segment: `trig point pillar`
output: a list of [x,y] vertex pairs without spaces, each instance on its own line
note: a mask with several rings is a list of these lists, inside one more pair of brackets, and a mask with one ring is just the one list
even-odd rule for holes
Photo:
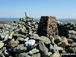
[[58,34],[58,30],[56,20],[57,19],[53,16],[41,16],[40,23],[39,21],[38,31],[37,32],[39,36],[43,36],[41,35],[46,36],[48,36],[53,35],[51,36],[56,35]]

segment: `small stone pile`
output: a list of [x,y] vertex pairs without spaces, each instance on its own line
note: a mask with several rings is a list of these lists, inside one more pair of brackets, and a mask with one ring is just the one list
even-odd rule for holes
[[[76,32],[74,29],[73,31],[71,30],[68,31],[68,35],[70,35],[68,39],[65,35],[59,36],[58,34],[56,35],[52,35],[54,36],[50,35],[49,37],[42,35],[40,36],[37,34],[38,30],[38,25],[40,24],[32,19],[34,18],[28,17],[25,19],[26,18],[22,18],[17,22],[10,23],[6,24],[3,24],[2,28],[0,30],[0,57],[63,57],[61,56],[66,57],[64,56],[69,57],[71,56],[64,55],[62,54],[68,53],[72,53],[73,55],[73,57],[76,57],[76,36],[75,38],[76,34]],[[61,28],[60,24],[59,26],[57,26]],[[59,24],[61,23],[57,23]],[[63,31],[62,33],[64,33]],[[72,35],[73,33],[73,37]]]

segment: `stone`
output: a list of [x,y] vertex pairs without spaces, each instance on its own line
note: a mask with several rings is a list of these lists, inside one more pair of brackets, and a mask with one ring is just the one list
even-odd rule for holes
[[74,47],[73,50],[76,56],[76,47]]
[[52,55],[52,52],[48,52],[48,56]]
[[76,43],[74,41],[71,45],[72,47],[76,47]]
[[49,38],[44,36],[41,36],[40,39],[42,41],[46,44],[50,44],[51,42]]
[[1,40],[0,42],[0,47],[1,49],[4,45],[4,44]]
[[26,43],[29,39],[29,37],[26,37],[24,40]]
[[9,43],[8,43],[10,47],[14,47],[18,45],[19,43],[19,41],[16,41],[12,39]]
[[55,53],[50,56],[51,57],[60,57],[59,51],[56,51]]
[[56,44],[54,44],[54,46],[50,44],[50,51],[54,53],[56,51],[57,51],[58,48]]
[[58,34],[58,30],[56,22],[56,18],[52,16],[41,16],[40,22],[38,28],[37,34],[41,36],[44,35],[42,36],[47,36],[54,35]]
[[50,39],[52,44],[55,44],[54,40],[56,39],[54,37],[50,35],[49,39]]
[[13,37],[19,37],[26,38],[26,36],[22,34],[14,34]]
[[18,53],[27,51],[27,47],[23,47],[25,46],[22,44],[19,45],[13,49],[14,52],[18,52]]
[[26,42],[25,42],[24,46],[28,47],[33,46],[34,46],[36,41],[32,39],[30,40],[29,40]]
[[[3,24],[0,24],[0,29],[3,29],[4,28]],[[0,23],[4,23],[5,22],[0,22]]]
[[65,38],[67,37],[63,37],[62,40],[62,42],[58,43],[58,46],[63,47],[65,47],[71,44],[68,43],[68,40]]
[[0,39],[4,39],[6,37],[4,35],[0,34]]
[[31,56],[33,57],[41,57],[40,53],[38,53],[33,55]]
[[40,41],[39,42],[39,47],[41,56],[46,57],[48,57],[48,50],[44,43]]
[[76,34],[76,31],[72,30],[69,30],[69,34]]
[[5,51],[6,49],[6,47],[4,47],[0,50]]
[[72,44],[74,41],[72,39],[68,39],[68,43]]
[[9,34],[6,34],[4,38],[4,41],[7,41],[9,37]]
[[27,53],[31,55],[38,53],[39,51],[39,50],[35,48],[31,50]]
[[50,44],[50,50],[53,54],[54,53],[59,50],[63,50],[63,48],[58,46],[55,44],[54,45]]
[[19,37],[19,38],[16,39],[19,41],[23,41],[24,43],[24,38]]
[[32,57],[30,56],[26,53],[19,53],[21,54],[16,54],[16,57]]
[[2,51],[0,49],[0,55],[2,55]]
[[9,52],[6,50],[5,49],[4,54],[5,56],[9,56]]
[[54,35],[54,41],[56,44],[60,42],[61,42],[61,37],[57,35]]
[[69,36],[68,35],[69,31],[67,27],[65,26],[63,25],[65,24],[59,24],[57,25],[58,27],[59,35],[62,36],[64,36],[68,38]]
[[76,40],[76,35],[74,34],[69,34],[69,38]]
[[39,38],[38,34],[32,34],[30,37],[31,39],[40,40],[40,36]]
[[14,38],[13,37],[14,32],[11,32],[8,38],[10,39]]

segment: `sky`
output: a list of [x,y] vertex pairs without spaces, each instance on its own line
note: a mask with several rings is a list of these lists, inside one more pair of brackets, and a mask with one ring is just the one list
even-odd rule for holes
[[57,18],[76,18],[76,0],[0,0],[0,17],[6,17],[4,18],[9,17],[18,18],[26,16],[24,14],[26,11],[27,13],[27,15],[35,18],[38,18],[42,16],[55,16]]

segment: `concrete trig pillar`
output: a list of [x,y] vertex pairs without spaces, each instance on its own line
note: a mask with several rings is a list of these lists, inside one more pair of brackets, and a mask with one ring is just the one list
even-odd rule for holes
[[46,36],[48,36],[53,35],[51,36],[56,35],[58,34],[58,30],[56,20],[57,19],[53,16],[41,16],[41,18],[39,23],[38,32],[37,30],[38,35],[43,36],[41,35]]

